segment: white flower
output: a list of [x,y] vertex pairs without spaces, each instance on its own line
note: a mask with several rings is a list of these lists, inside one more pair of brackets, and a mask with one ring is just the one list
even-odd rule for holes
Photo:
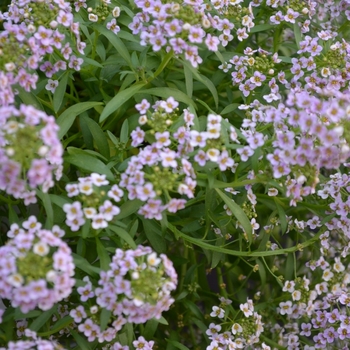
[[98,20],[98,16],[92,13],[89,13],[88,18],[91,22],[97,22]]
[[210,314],[211,317],[214,317],[223,318],[224,316],[225,311],[223,309],[216,306],[213,306],[212,311]]
[[48,245],[44,242],[41,242],[41,241],[35,244],[34,244],[33,248],[33,252],[38,255],[41,256],[46,256],[49,252],[50,249]]
[[158,264],[162,261],[161,260],[160,258],[157,258],[157,254],[154,252],[149,255],[148,255],[147,259],[147,263],[151,266],[155,266],[160,265]]
[[114,17],[116,18],[120,16],[120,11],[121,11],[119,7],[115,7],[112,11],[113,18]]
[[234,335],[238,333],[241,333],[243,330],[242,326],[237,323],[234,323],[232,327],[232,332]]
[[13,274],[9,276],[8,275],[7,281],[9,284],[17,288],[21,286],[23,284],[24,280],[21,274],[15,273],[17,274]]

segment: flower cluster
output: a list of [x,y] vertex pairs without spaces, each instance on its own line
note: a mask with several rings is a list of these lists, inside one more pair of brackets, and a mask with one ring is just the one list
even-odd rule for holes
[[[213,306],[210,316],[219,318],[223,323],[211,323],[206,333],[211,341],[209,346],[205,349],[208,350],[222,349],[224,350],[245,348],[257,343],[259,343],[259,338],[264,329],[261,317],[254,309],[253,301],[248,298],[246,303],[240,304],[240,311],[236,312],[235,322],[230,321],[229,315],[232,309],[228,306],[233,302],[231,300],[220,297],[220,306]],[[243,317],[237,320],[237,316],[241,316],[241,312]]]
[[68,197],[74,197],[78,196],[79,200],[69,203],[64,204],[63,209],[66,214],[66,223],[72,231],[78,231],[83,226],[87,218],[91,223],[91,227],[96,230],[107,227],[109,222],[113,220],[114,217],[120,213],[119,207],[115,206],[112,201],[119,202],[123,195],[123,191],[116,185],[107,187],[109,183],[105,175],[101,175],[93,172],[90,176],[78,178],[79,183],[71,183],[66,185],[66,189]]
[[252,12],[247,8],[239,6],[223,5],[229,2],[217,2],[212,3],[217,13],[225,14],[224,19],[217,15],[212,15],[208,10],[212,6],[205,4],[204,0],[192,1],[186,1],[183,3],[179,1],[167,2],[144,0],[138,0],[134,2],[141,11],[141,12],[135,15],[129,27],[135,35],[140,33],[141,41],[141,45],[151,45],[154,51],[159,51],[163,46],[169,50],[173,50],[176,55],[184,54],[185,58],[195,67],[202,63],[202,59],[199,55],[198,46],[203,43],[211,51],[218,51],[218,45],[226,46],[235,37],[231,34],[236,26],[230,19],[234,19],[241,28],[236,29],[238,39],[242,41],[248,37],[247,33],[254,25],[253,21],[254,17]]
[[321,270],[321,280],[317,279],[320,282],[311,286],[312,277],[310,273],[310,279],[305,277],[297,279],[293,281],[286,281],[282,290],[289,295],[288,301],[280,302],[278,310],[279,314],[287,318],[289,323],[284,328],[290,330],[286,333],[279,327],[275,327],[274,332],[278,338],[278,344],[286,346],[293,346],[296,348],[305,342],[312,339],[315,349],[322,349],[328,346],[333,346],[340,347],[346,345],[350,336],[350,330],[349,325],[350,317],[347,308],[350,304],[350,300],[347,286],[350,282],[349,266],[344,266],[340,258],[335,258],[332,265],[321,256],[319,259],[308,264],[313,276],[318,276],[317,270]]
[[[77,50],[81,55],[86,45],[80,38],[79,23],[74,21],[70,3],[65,1],[21,1],[13,0],[8,11],[2,15],[5,30],[0,35],[0,47],[1,51],[0,60],[0,97],[1,105],[7,105],[14,102],[14,96],[13,85],[18,84],[28,91],[35,89],[38,76],[34,70],[40,69],[49,80],[46,89],[54,92],[58,84],[58,80],[51,80],[55,76],[59,76],[59,71],[66,71],[67,67],[79,71],[83,60],[72,53]],[[77,48],[71,46],[73,40]]]
[[41,223],[38,222],[35,216],[30,216],[28,220],[23,222],[22,227],[17,224],[12,224],[8,235],[11,239],[6,244],[0,248],[0,297],[6,299],[10,300],[13,307],[19,307],[22,312],[26,313],[38,307],[42,310],[48,310],[59,301],[69,296],[75,281],[72,277],[74,274],[74,266],[70,248],[61,238],[65,234],[58,226],[54,226],[52,230],[43,229]]
[[[88,309],[81,305],[74,309],[70,313],[76,323],[79,324],[78,329],[91,341],[97,339],[100,343],[113,341],[117,333],[127,322],[136,324],[143,323],[152,318],[160,319],[162,312],[167,311],[174,301],[170,294],[177,286],[177,275],[170,260],[163,253],[159,256],[148,247],[139,246],[134,250],[124,251],[118,248],[115,253],[110,264],[110,270],[100,272],[99,287],[95,288],[88,277],[84,278],[85,285],[77,288],[82,303],[88,302],[92,306]],[[111,312],[109,326],[101,331],[100,324],[100,317],[104,309]]]
[[46,116],[46,113],[38,110],[31,106],[21,105],[19,110],[12,106],[0,107],[0,189],[17,198],[23,199],[26,205],[36,202],[35,189],[42,185],[43,192],[47,192],[49,188],[54,185],[54,177],[58,180],[61,176],[63,157],[62,159],[63,149],[57,135],[58,127],[53,116]]
[[[172,213],[184,208],[186,200],[172,197],[172,193],[179,195],[184,195],[188,198],[193,198],[195,188],[197,184],[195,166],[219,168],[221,172],[230,169],[235,170],[235,162],[223,145],[222,133],[227,132],[221,128],[223,118],[219,115],[210,114],[207,121],[206,130],[201,131],[191,128],[194,124],[195,115],[185,108],[183,117],[179,117],[177,109],[178,103],[170,96],[166,101],[159,101],[152,107],[155,111],[151,111],[149,102],[145,99],[135,106],[140,112],[139,124],[150,127],[145,132],[139,125],[131,134],[132,146],[136,147],[146,142],[151,143],[140,149],[139,154],[131,158],[125,171],[121,176],[120,186],[127,189],[129,199],[139,199],[148,203],[140,208],[139,213],[149,219],[154,218],[160,220],[162,216],[162,211],[166,210]],[[236,140],[235,128],[227,123],[224,125],[231,130],[231,136]]]

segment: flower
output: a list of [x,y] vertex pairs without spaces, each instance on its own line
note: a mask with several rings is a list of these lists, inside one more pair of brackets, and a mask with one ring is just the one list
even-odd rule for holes
[[32,190],[41,186],[43,191],[46,192],[54,185],[54,178],[58,180],[60,177],[60,171],[63,161],[62,155],[63,149],[58,137],[58,127],[55,121],[54,117],[47,115],[31,106],[27,106],[22,104],[19,109],[12,106],[4,107],[0,107],[0,126],[3,131],[0,136],[0,189],[5,191],[16,198],[26,199],[25,204],[35,203],[36,199]]
[[41,225],[36,225],[30,230],[24,227],[23,233],[19,233],[7,242],[4,246],[0,247],[0,261],[7,261],[5,269],[1,269],[0,274],[0,284],[4,286],[0,292],[0,298],[9,299],[13,307],[19,307],[24,314],[37,307],[43,310],[48,310],[56,303],[69,296],[75,281],[72,277],[74,274],[74,266],[70,248],[61,238],[55,236],[52,231],[41,228]]

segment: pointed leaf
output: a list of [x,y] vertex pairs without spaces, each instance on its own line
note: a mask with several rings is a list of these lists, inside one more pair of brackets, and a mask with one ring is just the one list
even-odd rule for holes
[[63,75],[59,82],[59,84],[54,93],[53,98],[53,103],[54,111],[57,112],[60,108],[62,104],[65,93],[66,92],[69,75],[70,74],[69,71],[66,71]]
[[215,189],[219,195],[231,211],[238,221],[242,226],[244,230],[247,235],[248,240],[251,244],[252,240],[252,227],[250,221],[244,212],[242,208],[223,192],[216,188]]
[[101,102],[82,102],[72,106],[67,109],[57,118],[56,122],[60,128],[59,132],[58,133],[59,138],[62,139],[64,135],[66,135],[67,132],[75,121],[76,116],[82,113],[87,110],[99,105],[100,105],[104,104]]
[[112,225],[110,224],[108,227],[114,232],[122,239],[133,249],[137,248],[136,247],[136,244],[128,232],[122,228],[118,226]]
[[68,156],[64,157],[66,163],[67,162],[78,167],[79,168],[86,170],[90,172],[95,172],[100,174],[104,174],[106,175],[108,180],[113,181],[114,181],[114,176],[113,174],[107,166],[100,160],[90,155],[81,153],[79,154],[72,154]]
[[128,100],[136,94],[141,88],[145,86],[145,85],[146,84],[142,83],[140,84],[136,84],[120,92],[109,101],[103,110],[100,116],[100,122],[104,121],[108,116],[117,110]]
[[82,119],[87,125],[92,135],[97,147],[99,151],[105,158],[109,159],[110,157],[110,151],[108,142],[105,134],[99,125],[99,124],[89,117],[83,116]]

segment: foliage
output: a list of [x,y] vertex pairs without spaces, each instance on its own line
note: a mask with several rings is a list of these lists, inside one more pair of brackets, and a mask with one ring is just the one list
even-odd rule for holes
[[14,0],[0,12],[0,297],[0,349],[208,349],[347,349],[350,336],[350,262],[349,176],[350,137],[350,1],[222,0],[187,0],[183,1],[139,0]]

